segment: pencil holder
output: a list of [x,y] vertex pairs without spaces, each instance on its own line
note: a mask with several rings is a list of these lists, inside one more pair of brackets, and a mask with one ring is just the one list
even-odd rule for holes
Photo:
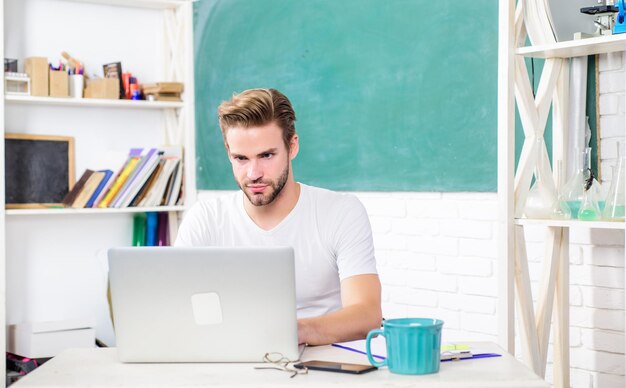
[[113,99],[119,99],[119,80],[115,78],[102,78],[100,79],[90,79],[87,83],[85,91],[85,98]]
[[69,97],[69,88],[68,75],[66,71],[60,70],[52,70],[52,68],[49,72],[49,95],[53,97]]
[[27,73],[30,79],[30,92],[32,96],[49,96],[49,69],[47,57],[30,57],[25,59],[24,64],[24,72]]
[[70,97],[75,98],[83,98],[84,82],[84,75],[80,74],[74,74],[69,76],[69,87]]

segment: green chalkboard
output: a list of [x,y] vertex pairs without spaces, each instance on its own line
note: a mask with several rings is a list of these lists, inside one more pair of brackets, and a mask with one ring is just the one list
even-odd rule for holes
[[338,190],[371,191],[495,191],[497,175],[496,122],[497,92],[497,2],[490,0],[456,1],[402,0],[202,0],[194,4],[197,182],[198,189],[236,189],[217,122],[216,107],[237,92],[254,87],[271,87],[279,89],[291,99],[297,118],[296,126],[300,139],[300,152],[293,165],[297,181]]

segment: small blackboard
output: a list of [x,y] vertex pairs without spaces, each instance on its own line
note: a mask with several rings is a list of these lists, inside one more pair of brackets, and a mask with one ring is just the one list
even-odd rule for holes
[[5,138],[5,194],[6,208],[36,208],[60,205],[63,198],[73,186],[75,181],[74,168],[74,137],[40,135],[18,134],[6,133]]

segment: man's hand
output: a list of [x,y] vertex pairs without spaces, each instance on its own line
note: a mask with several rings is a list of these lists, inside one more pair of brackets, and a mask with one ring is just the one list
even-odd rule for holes
[[379,328],[382,320],[381,303],[381,287],[378,275],[374,274],[367,274],[354,276],[344,279],[341,284],[342,309],[323,316],[298,320],[298,335],[299,343],[306,343],[310,345],[320,345],[366,338],[368,332],[373,329]]

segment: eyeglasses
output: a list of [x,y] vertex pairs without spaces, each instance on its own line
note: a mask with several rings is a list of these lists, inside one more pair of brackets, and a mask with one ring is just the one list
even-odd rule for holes
[[296,360],[290,360],[282,355],[281,353],[275,352],[266,353],[263,358],[264,362],[273,364],[273,366],[261,366],[255,367],[255,369],[266,370],[270,369],[283,371],[291,374],[290,378],[294,378],[297,374],[298,375],[308,374],[308,369],[304,366],[301,368],[296,368],[293,364],[300,361],[300,357]]

